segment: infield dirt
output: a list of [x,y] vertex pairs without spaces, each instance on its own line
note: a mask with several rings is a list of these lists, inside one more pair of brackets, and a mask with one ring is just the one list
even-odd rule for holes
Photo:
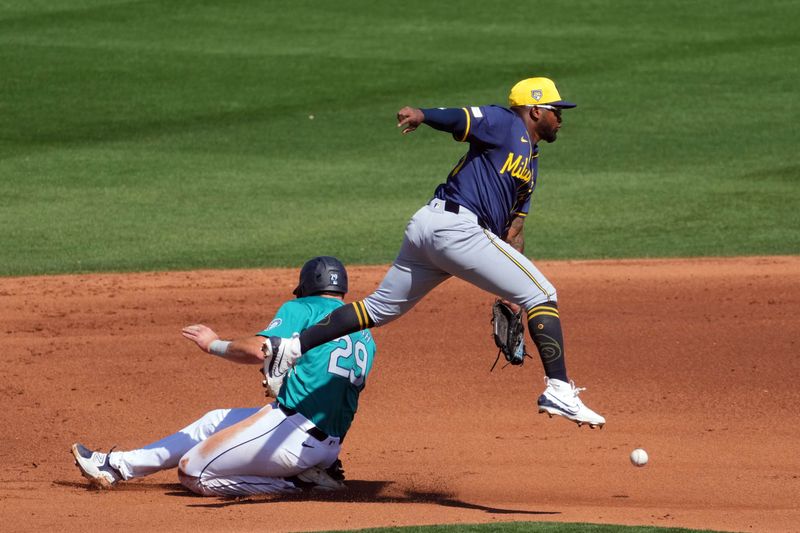
[[[491,296],[458,280],[449,280],[398,322],[374,331],[379,350],[356,421],[344,445],[343,461],[352,491],[333,497],[214,499],[196,497],[181,489],[174,470],[125,484],[110,492],[91,491],[72,463],[69,447],[75,440],[97,449],[138,447],[177,430],[209,410],[221,407],[256,406],[265,403],[257,368],[230,364],[200,352],[178,333],[185,324],[204,322],[228,338],[253,334],[264,326],[295,285],[296,270],[207,271],[14,278],[0,279],[0,324],[2,328],[2,473],[0,477],[0,512],[3,531],[196,531],[311,530],[418,524],[533,520],[644,524],[742,531],[797,531],[800,523],[800,387],[800,257],[725,259],[537,262],[558,289],[570,373],[587,404],[607,417],[607,428],[597,431],[536,413],[535,401],[543,386],[539,360],[489,373],[495,354],[489,326]],[[350,300],[365,297],[379,282],[386,267],[352,267]],[[636,447],[646,448],[651,460],[645,468],[632,467],[627,456]]]

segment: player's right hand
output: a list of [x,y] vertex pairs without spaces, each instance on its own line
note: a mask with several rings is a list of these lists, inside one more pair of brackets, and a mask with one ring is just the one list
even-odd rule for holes
[[202,324],[195,324],[184,327],[181,332],[184,337],[196,343],[204,351],[208,352],[209,346],[214,340],[218,340],[219,336],[210,328]]
[[398,128],[402,128],[402,134],[407,134],[414,131],[424,120],[424,114],[420,109],[407,106],[405,106],[397,112]]

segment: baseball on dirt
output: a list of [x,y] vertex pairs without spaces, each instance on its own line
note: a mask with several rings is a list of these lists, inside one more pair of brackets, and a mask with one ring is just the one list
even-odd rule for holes
[[630,459],[632,464],[638,467],[642,467],[646,465],[648,461],[648,454],[644,449],[638,448],[632,451],[630,455]]

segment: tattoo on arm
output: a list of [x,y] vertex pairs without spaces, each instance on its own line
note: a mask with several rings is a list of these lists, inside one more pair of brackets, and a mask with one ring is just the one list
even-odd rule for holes
[[512,219],[510,227],[504,240],[521,253],[524,253],[524,217],[516,217]]

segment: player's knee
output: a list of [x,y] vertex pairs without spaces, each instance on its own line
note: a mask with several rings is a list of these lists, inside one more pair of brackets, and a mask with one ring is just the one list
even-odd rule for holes
[[178,466],[178,470],[179,476],[183,475],[191,477],[198,477],[204,465],[196,458],[198,454],[192,453],[196,447],[184,454],[179,461]]
[[187,475],[179,466],[178,473],[178,477],[180,484],[193,493],[203,496],[207,496],[209,495],[200,481],[200,478],[196,476]]
[[378,292],[376,292],[364,299],[364,305],[371,320],[374,324],[374,327],[382,326],[400,317],[413,307],[415,302],[403,301],[393,301],[386,298]]
[[385,301],[373,294],[364,299],[364,305],[375,328],[376,327],[382,326],[399,317],[402,313],[398,305],[393,305]]
[[546,301],[549,302],[557,303],[557,293],[556,289],[552,286],[552,290],[549,294],[549,296]]
[[529,310],[535,307],[549,302],[553,303],[557,303],[557,293],[554,287],[550,286],[550,289],[545,291],[539,291],[530,295],[522,302],[520,304],[524,309]]
[[204,484],[201,479],[202,466],[198,460],[193,460],[192,451],[185,453],[179,462],[178,467],[178,477],[180,484],[192,492],[202,496],[213,496],[217,494],[210,490]]

